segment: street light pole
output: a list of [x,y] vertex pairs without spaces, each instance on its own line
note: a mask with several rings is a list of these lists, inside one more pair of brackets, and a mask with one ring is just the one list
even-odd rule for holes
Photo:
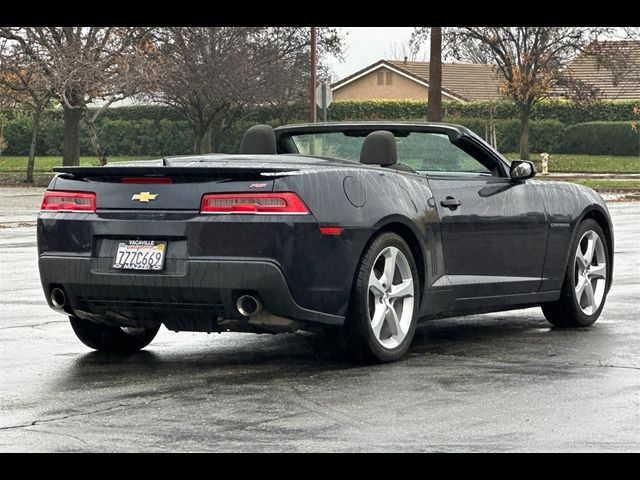
[[311,100],[310,108],[311,114],[311,122],[314,123],[317,121],[316,112],[316,65],[317,61],[316,56],[317,43],[316,32],[316,27],[311,27],[311,60],[310,58],[311,66],[311,86],[310,84]]

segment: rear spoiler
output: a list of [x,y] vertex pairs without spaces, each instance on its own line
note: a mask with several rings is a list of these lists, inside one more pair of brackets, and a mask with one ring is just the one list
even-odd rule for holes
[[278,173],[286,174],[299,169],[288,167],[279,167],[254,165],[248,166],[211,166],[211,164],[204,164],[200,165],[178,166],[164,166],[160,165],[152,166],[145,165],[135,166],[69,167],[54,167],[53,172],[68,174],[81,178],[88,178],[128,176],[160,175],[165,176],[196,176],[219,177],[241,177],[247,175],[255,176],[257,174],[266,173],[270,176],[278,176]]

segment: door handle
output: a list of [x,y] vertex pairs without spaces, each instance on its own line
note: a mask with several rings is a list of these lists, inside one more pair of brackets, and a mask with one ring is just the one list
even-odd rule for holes
[[448,196],[443,200],[441,201],[441,205],[452,210],[456,209],[461,205],[461,201],[450,196]]

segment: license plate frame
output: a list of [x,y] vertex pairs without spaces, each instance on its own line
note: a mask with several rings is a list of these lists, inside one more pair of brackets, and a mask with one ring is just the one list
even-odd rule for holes
[[118,242],[114,258],[113,268],[116,270],[139,271],[158,272],[163,270],[166,258],[167,242],[156,240],[123,240]]

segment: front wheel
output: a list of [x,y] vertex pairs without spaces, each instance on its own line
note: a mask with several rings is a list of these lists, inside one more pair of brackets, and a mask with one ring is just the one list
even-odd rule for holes
[[347,346],[358,359],[376,362],[390,362],[400,359],[406,352],[414,336],[417,320],[419,285],[416,265],[410,249],[401,236],[391,232],[384,232],[375,238],[361,260],[351,297],[350,310],[345,327]]
[[592,325],[598,318],[604,306],[610,279],[608,273],[609,251],[605,235],[597,222],[591,219],[587,219],[578,226],[576,237],[572,246],[570,260],[566,271],[560,299],[542,306],[543,313],[548,321],[555,326],[562,327],[586,327]]
[[151,328],[116,327],[77,318],[72,316],[70,320],[71,325],[77,337],[86,345],[91,348],[101,352],[109,352],[128,353],[135,352],[147,346],[154,338],[159,330],[159,326]]

